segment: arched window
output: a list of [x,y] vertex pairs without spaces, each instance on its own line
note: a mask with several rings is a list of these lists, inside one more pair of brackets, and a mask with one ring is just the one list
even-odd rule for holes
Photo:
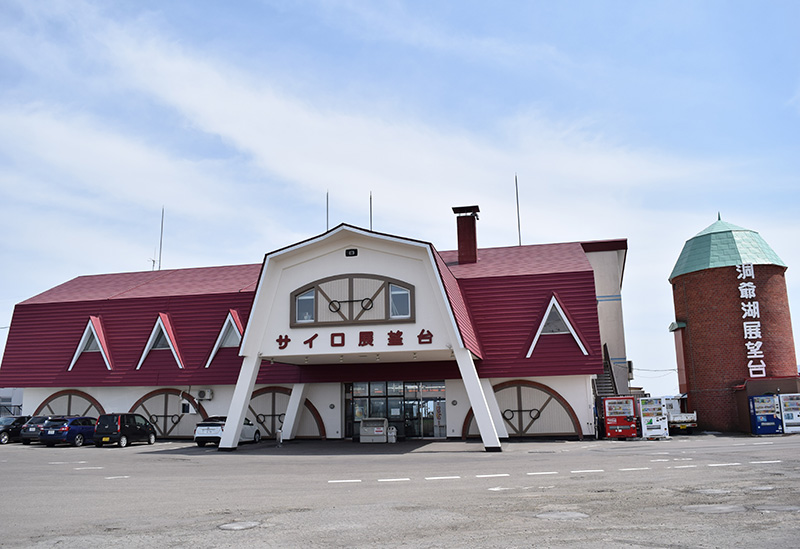
[[310,325],[336,325],[364,323],[413,322],[415,318],[414,286],[398,280],[368,274],[350,274],[318,280],[299,288],[291,294],[291,325],[296,327]]

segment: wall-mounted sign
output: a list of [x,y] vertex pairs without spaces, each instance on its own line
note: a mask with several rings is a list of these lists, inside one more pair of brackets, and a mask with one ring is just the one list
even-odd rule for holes
[[748,359],[747,367],[751,378],[766,377],[766,368],[762,337],[763,337],[759,303],[756,299],[756,284],[752,281],[755,279],[754,268],[753,264],[741,264],[736,266],[738,285],[740,299],[748,301],[741,301],[744,342],[747,352],[746,358]]
[[[342,332],[329,333],[329,337],[319,338],[320,333],[315,333],[301,343],[309,349],[313,349],[315,344],[318,343],[318,348],[327,346],[339,350],[344,347],[353,346],[362,347],[360,348],[374,346],[376,334],[374,331],[360,331],[357,342],[352,344],[346,337],[346,333]],[[403,346],[405,343],[404,336],[404,332],[400,330],[390,330],[383,334],[379,334],[378,337],[386,336],[386,344],[389,346]],[[418,345],[429,345],[433,343],[434,334],[431,331],[424,328],[416,335]],[[280,334],[275,340],[278,350],[286,350],[292,343],[292,339],[289,334]]]

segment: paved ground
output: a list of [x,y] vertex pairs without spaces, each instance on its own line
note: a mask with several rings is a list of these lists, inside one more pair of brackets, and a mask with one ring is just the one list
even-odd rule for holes
[[140,547],[534,547],[797,547],[800,534],[800,436],[770,437],[724,436],[706,434],[659,441],[541,441],[505,443],[502,453],[486,453],[478,442],[408,442],[391,445],[363,445],[340,441],[292,441],[280,447],[269,441],[227,453],[182,442],[162,442],[125,448],[84,448],[8,445],[0,448],[0,480],[3,496],[1,545],[10,547],[84,547],[90,545]]

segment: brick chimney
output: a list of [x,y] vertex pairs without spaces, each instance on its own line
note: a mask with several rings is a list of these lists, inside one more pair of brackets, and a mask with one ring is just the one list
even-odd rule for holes
[[479,207],[475,204],[474,206],[454,207],[452,208],[457,217],[458,257],[459,264],[477,263],[477,247],[476,224],[478,217]]

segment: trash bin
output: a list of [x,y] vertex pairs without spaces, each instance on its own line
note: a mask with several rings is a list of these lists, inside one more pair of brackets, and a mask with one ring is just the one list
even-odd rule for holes
[[388,420],[385,418],[362,418],[360,424],[360,443],[386,443],[387,441]]
[[397,441],[397,428],[393,426],[390,426],[387,430],[387,442],[390,443],[396,443]]

